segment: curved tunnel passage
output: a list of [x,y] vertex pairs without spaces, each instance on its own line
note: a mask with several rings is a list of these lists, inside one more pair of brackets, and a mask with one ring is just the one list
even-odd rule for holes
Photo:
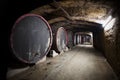
[[[73,35],[76,33],[81,32],[91,32],[93,36],[93,47],[103,53],[109,63],[115,72],[118,78],[120,77],[119,70],[120,72],[120,53],[119,55],[120,50],[119,43],[120,39],[119,34],[120,29],[119,28],[120,25],[119,24],[119,3],[116,1],[109,0],[108,2],[103,0],[98,1],[94,0],[87,1],[81,0],[80,1],[76,0],[63,0],[59,2],[54,1],[53,3],[48,4],[50,2],[46,3],[47,5],[41,6],[36,6],[36,9],[32,7],[31,8],[32,12],[28,9],[26,9],[26,12],[31,13],[37,14],[42,16],[47,20],[50,25],[53,24],[55,24],[60,27],[61,26],[65,28],[67,32],[68,31],[72,31]],[[105,27],[103,26],[104,24],[107,28],[108,25],[112,25],[112,18],[109,20],[107,19],[111,14],[113,18],[116,18],[117,20],[113,27],[108,30],[105,30]],[[17,17],[21,15],[21,13],[23,14],[25,13],[25,9],[23,12],[16,14]],[[11,22],[11,24],[15,21],[14,18],[17,19],[14,17]],[[67,43],[71,44],[75,43],[70,41]],[[19,8],[18,12],[23,10]],[[74,40],[74,35],[73,38]],[[52,63],[47,63],[50,64]],[[14,10],[13,12],[15,12]],[[79,47],[81,47],[80,45]],[[9,59],[11,59],[10,57]],[[80,4],[82,5],[79,5]],[[17,10],[16,11],[17,13]],[[27,11],[28,10],[30,11]]]

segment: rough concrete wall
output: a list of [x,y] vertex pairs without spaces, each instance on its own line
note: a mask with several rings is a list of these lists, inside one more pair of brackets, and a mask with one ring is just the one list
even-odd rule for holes
[[105,54],[108,61],[118,76],[120,80],[120,23],[119,22],[120,20],[116,22],[116,23],[111,30],[105,32],[105,46],[106,44],[105,49]]
[[117,50],[116,56],[117,60],[116,64],[115,68],[116,66],[116,71],[119,77],[120,80],[120,21],[119,19],[119,24],[116,26],[118,26],[117,30],[116,39],[116,50],[117,48],[116,52]]
[[93,44],[94,48],[95,48],[100,51],[104,53],[104,45],[105,47],[104,40],[104,34],[103,29],[98,29],[100,30],[95,30],[97,31],[93,32]]

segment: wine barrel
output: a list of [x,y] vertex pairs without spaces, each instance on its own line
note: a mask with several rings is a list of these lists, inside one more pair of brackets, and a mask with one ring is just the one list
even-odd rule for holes
[[81,37],[80,34],[76,34],[78,33],[74,34],[74,45],[76,45],[80,44]]
[[24,15],[19,18],[18,19],[15,23],[12,29],[11,35],[10,37],[11,47],[14,55],[21,61],[27,63],[35,63],[39,60],[43,58],[45,56],[46,56],[51,47],[52,43],[52,32],[50,27],[48,23],[42,16],[34,14],[26,14]]
[[77,44],[80,44],[80,36],[81,35],[77,34]]
[[51,26],[53,34],[53,44],[51,49],[54,50],[59,53],[63,51],[65,51],[65,50],[67,46],[67,40],[68,42],[67,38],[67,34],[66,31],[63,27]]
[[73,32],[68,30],[67,29],[68,39],[68,45],[67,43],[68,48],[72,48],[73,46]]
[[76,42],[77,38],[76,40],[77,36],[78,35],[74,34],[74,46],[77,45],[77,40]]

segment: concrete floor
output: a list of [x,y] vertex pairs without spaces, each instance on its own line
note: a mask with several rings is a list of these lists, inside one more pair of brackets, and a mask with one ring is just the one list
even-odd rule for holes
[[117,79],[112,69],[102,54],[94,49],[93,47],[89,45],[83,46],[77,45],[79,46],[74,47],[71,51],[66,52],[54,58],[46,58],[48,59],[44,62],[40,64],[34,65],[36,66],[31,67],[27,70],[12,77],[7,80],[117,80]]

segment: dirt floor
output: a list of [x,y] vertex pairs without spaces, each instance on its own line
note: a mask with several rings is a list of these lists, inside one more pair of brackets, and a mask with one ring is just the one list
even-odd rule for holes
[[46,58],[48,59],[44,62],[31,67],[28,69],[14,76],[9,78],[8,80],[117,80],[117,79],[112,69],[105,58],[101,53],[97,51],[90,45],[78,45],[71,50],[61,54],[53,58]]

